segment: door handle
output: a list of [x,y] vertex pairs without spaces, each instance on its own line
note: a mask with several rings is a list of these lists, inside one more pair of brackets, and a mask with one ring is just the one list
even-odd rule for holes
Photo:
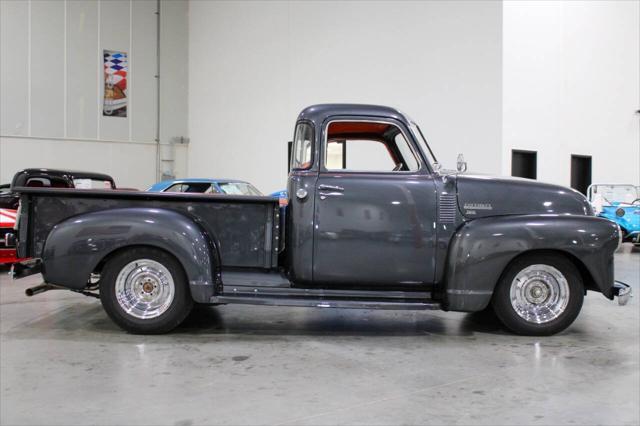
[[326,190],[336,192],[343,192],[344,190],[344,188],[339,186],[328,185],[324,184],[320,184],[318,187],[319,190]]
[[341,196],[345,195],[343,193],[338,191],[333,191],[335,192],[319,192],[319,195],[321,200],[325,200],[328,197],[337,196]]

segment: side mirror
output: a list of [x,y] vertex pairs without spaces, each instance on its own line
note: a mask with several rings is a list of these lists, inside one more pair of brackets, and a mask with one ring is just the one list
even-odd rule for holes
[[457,171],[460,172],[465,172],[467,169],[467,163],[464,158],[463,154],[462,153],[458,155],[457,160]]

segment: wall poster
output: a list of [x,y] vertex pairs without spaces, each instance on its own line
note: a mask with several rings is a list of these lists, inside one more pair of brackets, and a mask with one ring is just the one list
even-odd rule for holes
[[120,117],[127,117],[127,85],[128,63],[127,53],[118,51],[103,50],[104,64],[104,91],[103,116]]

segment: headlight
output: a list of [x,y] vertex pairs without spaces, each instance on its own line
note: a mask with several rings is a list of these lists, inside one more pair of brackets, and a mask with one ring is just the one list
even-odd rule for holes
[[623,217],[625,214],[625,210],[622,208],[618,208],[616,211],[616,216],[619,217]]

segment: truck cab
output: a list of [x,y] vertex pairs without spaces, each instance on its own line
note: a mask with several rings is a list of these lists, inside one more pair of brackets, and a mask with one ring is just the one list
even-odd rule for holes
[[[288,216],[288,257],[292,281],[304,285],[351,288],[364,285],[379,289],[426,289],[436,281],[438,192],[443,182],[436,180],[428,152],[423,152],[415,124],[396,110],[382,107],[334,106],[328,105],[307,108],[300,114],[295,130],[288,187],[290,198]],[[455,210],[450,220],[455,222]]]
[[418,124],[396,109],[376,105],[328,104],[306,107],[296,119],[287,190],[289,199],[283,215],[276,197],[60,190],[15,187],[22,199],[17,234],[19,254],[35,259],[29,264],[16,266],[15,277],[42,271],[45,283],[28,291],[28,295],[60,287],[99,298],[110,317],[125,330],[140,333],[158,333],[170,331],[185,318],[194,303],[381,309],[438,309],[467,312],[493,309],[508,329],[520,334],[549,335],[567,328],[577,317],[588,289],[625,304],[631,289],[614,281],[613,254],[621,241],[618,225],[595,216],[585,197],[572,189],[536,181],[442,171]]

